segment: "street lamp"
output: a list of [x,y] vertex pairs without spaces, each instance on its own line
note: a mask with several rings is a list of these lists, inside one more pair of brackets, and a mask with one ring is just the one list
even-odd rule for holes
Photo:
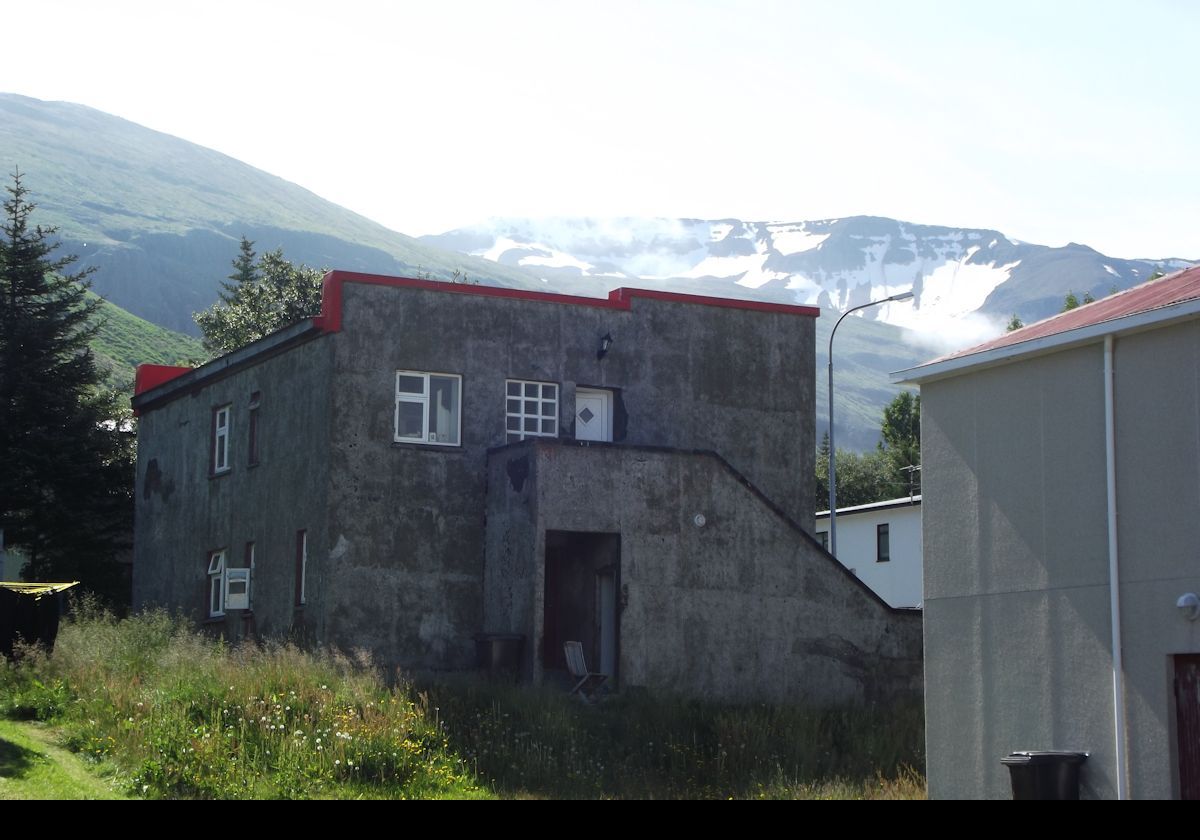
[[828,400],[829,422],[828,434],[829,438],[828,469],[829,491],[829,550],[832,555],[837,556],[836,545],[836,491],[834,425],[833,370],[833,342],[837,328],[846,317],[856,311],[880,304],[907,300],[914,297],[914,292],[908,291],[884,299],[873,301],[848,309],[838,320],[830,334],[828,357]]

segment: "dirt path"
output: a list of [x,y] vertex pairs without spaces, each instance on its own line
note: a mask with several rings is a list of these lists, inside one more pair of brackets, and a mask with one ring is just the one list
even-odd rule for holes
[[39,723],[22,721],[0,720],[0,800],[97,799],[126,799],[109,780],[100,775],[78,757],[56,743],[54,731]]

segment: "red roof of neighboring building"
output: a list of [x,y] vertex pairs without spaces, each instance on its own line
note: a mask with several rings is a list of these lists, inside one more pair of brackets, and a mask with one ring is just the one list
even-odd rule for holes
[[1176,273],[1148,282],[1032,324],[981,344],[943,356],[926,363],[922,367],[1068,332],[1163,308],[1187,301],[1200,299],[1200,266],[1195,266]]

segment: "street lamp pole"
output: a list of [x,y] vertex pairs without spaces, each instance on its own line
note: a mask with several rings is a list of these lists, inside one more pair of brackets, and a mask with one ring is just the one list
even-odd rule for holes
[[835,461],[836,448],[834,438],[834,386],[833,363],[833,341],[838,327],[845,318],[852,313],[875,305],[912,299],[915,293],[909,291],[847,309],[838,320],[830,334],[828,354],[828,412],[829,416],[828,431],[829,441],[828,464],[829,499],[829,551],[833,556],[837,557],[836,538],[836,484]]

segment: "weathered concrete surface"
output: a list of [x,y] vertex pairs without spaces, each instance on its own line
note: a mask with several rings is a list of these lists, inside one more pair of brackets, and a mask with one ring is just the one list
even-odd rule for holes
[[[254,542],[256,558],[252,591],[255,629],[263,635],[284,636],[293,633],[314,639],[323,639],[322,615],[328,592],[328,516],[331,344],[328,338],[316,338],[198,387],[141,415],[139,423],[135,521],[134,608],[160,606],[182,611],[204,622],[208,614],[208,561],[210,552],[226,548],[229,567],[244,567],[245,543]],[[228,404],[233,405],[230,446],[231,470],[210,478],[213,409]],[[303,610],[295,610],[296,533],[303,528],[308,534],[307,604]],[[248,407],[253,392],[259,392],[259,464],[249,466]],[[238,610],[217,623],[233,638],[250,631]]]
[[[331,516],[338,529],[330,538],[343,548],[334,562],[328,627],[333,638],[353,638],[386,661],[419,668],[470,667],[474,654],[473,636],[484,628],[482,597],[488,448],[505,444],[504,382],[508,378],[559,383],[561,390],[560,435],[571,437],[575,387],[611,388],[616,392],[615,435],[617,442],[717,449],[799,521],[811,528],[813,509],[808,479],[813,469],[813,320],[807,317],[636,298],[631,312],[576,305],[346,283],[342,332],[335,334]],[[462,447],[393,444],[395,373],[398,369],[462,375]],[[615,338],[605,359],[595,358],[601,335]]]
[[[1091,752],[1080,776],[1084,797],[1112,798],[1116,793],[1106,496],[1103,344],[1097,343],[922,385],[925,577],[927,753],[930,796],[941,798],[1009,798],[1010,782],[1000,758],[1017,749],[1067,749]],[[1199,591],[1200,495],[1200,326],[1193,322],[1121,337],[1115,341],[1116,469],[1130,794],[1141,799],[1179,795],[1172,681],[1175,654],[1200,652],[1200,627],[1183,619],[1173,605],[1180,593]]]
[[[921,617],[916,611],[893,611],[714,454],[626,447],[525,442],[494,451],[489,466],[488,559],[485,574],[485,624],[488,631],[522,633],[528,638],[525,667],[535,680],[542,676],[545,534],[552,531],[620,534],[619,684],[623,687],[641,686],[715,699],[756,699],[821,703],[880,702],[921,696]],[[527,476],[520,486],[506,479],[514,463],[528,464]]]

